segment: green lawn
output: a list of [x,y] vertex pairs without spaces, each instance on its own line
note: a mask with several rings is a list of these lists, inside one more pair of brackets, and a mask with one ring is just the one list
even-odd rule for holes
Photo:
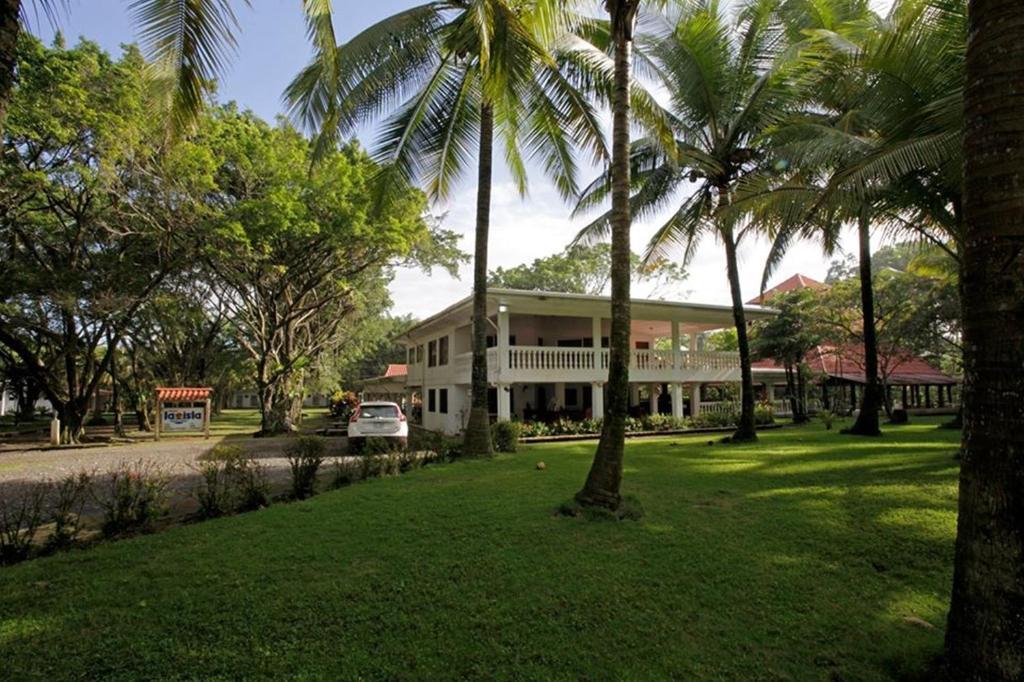
[[373,481],[293,504],[28,563],[0,571],[0,677],[156,677],[453,678],[865,680],[889,678],[920,666],[940,649],[950,579],[955,520],[957,434],[923,423],[889,429],[883,439],[862,440],[813,427],[766,432],[757,446],[706,445],[707,435],[628,443],[625,489],[641,499],[647,515],[637,523],[556,518],[551,511],[579,487],[590,461],[593,443],[532,446],[511,457],[428,468],[397,478]]

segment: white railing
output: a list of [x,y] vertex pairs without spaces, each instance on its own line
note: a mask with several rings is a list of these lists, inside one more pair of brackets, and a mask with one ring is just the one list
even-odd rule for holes
[[[508,349],[508,369],[516,370],[608,370],[609,349],[551,347],[513,346]],[[643,349],[630,350],[630,369],[647,371],[690,370],[711,370],[715,371],[739,369],[740,363],[738,353],[697,351],[680,353],[680,366],[676,369],[672,352]]]
[[606,357],[600,361],[596,359],[595,349],[551,347],[510,347],[509,352],[509,368],[515,370],[593,370],[599,362],[602,368],[607,368],[607,361]]
[[699,409],[700,413],[739,413],[741,408],[739,402],[729,401],[715,401],[711,402],[701,402]]

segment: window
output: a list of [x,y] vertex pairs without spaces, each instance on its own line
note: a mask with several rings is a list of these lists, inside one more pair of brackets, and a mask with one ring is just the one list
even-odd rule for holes
[[650,341],[635,341],[635,349],[650,349]]
[[423,362],[424,356],[424,348],[423,344],[416,345],[416,363],[418,364]]
[[398,408],[393,405],[363,405],[360,409],[360,418],[375,419],[396,419],[400,416]]
[[430,413],[436,412],[436,389],[428,389],[428,405],[427,409]]
[[438,389],[439,397],[439,412],[442,414],[448,414],[448,389]]
[[407,363],[411,365],[415,363],[415,347],[407,347]]
[[449,356],[449,337],[446,336],[439,339],[439,354],[438,365],[444,366],[448,364]]
[[[488,335],[485,340],[485,344],[487,348],[492,348],[497,346],[497,336],[493,335]],[[516,346],[516,335],[509,335],[509,346]]]
[[437,341],[430,341],[427,346],[428,350],[428,366],[433,367],[437,366]]

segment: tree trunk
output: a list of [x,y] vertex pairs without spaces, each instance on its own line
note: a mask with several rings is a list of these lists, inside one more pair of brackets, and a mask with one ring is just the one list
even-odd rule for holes
[[735,239],[729,229],[722,237],[725,245],[734,323],[736,328],[741,368],[741,412],[738,426],[732,437],[732,441],[757,441],[754,410],[755,405],[753,388],[751,359],[744,307],[739,278]]
[[609,342],[609,366],[606,410],[599,443],[584,486],[574,497],[580,505],[617,509],[621,502],[621,485],[625,437],[625,423],[629,406],[629,371],[631,314],[630,305],[631,254],[630,239],[631,218],[629,205],[630,193],[629,125],[632,39],[637,7],[635,0],[606,0],[606,7],[610,15],[615,48],[614,75],[611,177],[611,326]]
[[261,419],[261,429],[256,435],[262,437],[278,435],[289,431],[288,411],[291,403],[286,396],[281,396],[277,386],[273,384],[262,383],[257,387],[260,395]]
[[865,385],[862,396],[859,414],[853,426],[843,432],[855,435],[880,436],[879,411],[881,404],[878,376],[878,355],[874,305],[870,243],[870,219],[868,211],[863,209],[858,221],[859,253],[859,269],[863,320]]
[[491,104],[483,103],[480,110],[479,160],[475,236],[472,332],[471,405],[464,438],[463,455],[469,457],[484,457],[493,455],[491,440],[488,395],[488,375],[486,342],[488,317],[487,306],[487,281],[488,249],[491,197],[493,142],[493,110]]
[[21,28],[20,20],[21,6],[21,0],[0,0],[0,136],[3,132],[9,102],[11,97],[14,84],[17,61],[17,49]]
[[120,397],[118,372],[117,357],[117,347],[118,341],[108,334],[108,344],[112,345],[112,352],[109,369],[109,375],[111,380],[112,392],[111,400],[114,417],[114,422],[113,429],[115,436],[122,437],[126,436],[124,428]]
[[970,0],[964,147],[965,167],[965,219],[963,300],[964,320],[964,427],[959,494],[959,510],[952,597],[946,636],[946,661],[954,680],[1024,680],[1024,400],[1024,232],[1024,168],[1020,155],[1024,145],[1024,5],[1018,0]]

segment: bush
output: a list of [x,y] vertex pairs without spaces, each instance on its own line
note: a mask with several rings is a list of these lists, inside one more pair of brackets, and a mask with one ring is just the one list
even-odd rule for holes
[[603,419],[599,418],[587,418],[580,422],[580,429],[582,433],[593,434],[598,434],[601,432],[603,425]]
[[343,391],[339,390],[332,394],[330,401],[330,412],[333,417],[347,420],[358,405],[359,401],[358,397],[353,391]]
[[291,496],[295,499],[305,499],[315,494],[317,474],[324,459],[326,444],[323,438],[315,436],[300,436],[285,449],[292,477]]
[[52,500],[48,517],[53,524],[53,529],[46,542],[46,549],[50,551],[67,548],[75,542],[81,529],[81,516],[93,483],[93,475],[85,471],[67,476],[52,487]]
[[522,429],[520,422],[510,421],[498,422],[492,427],[491,432],[494,443],[494,449],[499,452],[508,453],[515,453],[518,447],[518,443]]
[[167,494],[168,478],[154,463],[140,460],[134,463],[123,462],[107,476],[105,486],[94,487],[94,499],[103,511],[102,533],[107,537],[115,537],[134,532],[149,530],[153,522],[164,513]]
[[331,489],[340,489],[358,481],[360,476],[360,466],[349,461],[341,459],[334,461],[334,473],[330,485]]
[[756,425],[769,425],[775,423],[772,403],[760,403],[755,406],[754,417]]
[[10,565],[28,558],[36,533],[44,521],[46,503],[50,490],[50,483],[43,482],[30,485],[19,494],[6,495],[0,502],[0,565]]
[[822,410],[818,415],[826,430],[831,430],[833,426],[836,416],[832,411],[826,410]]
[[199,517],[210,518],[236,512],[252,511],[269,505],[270,488],[265,468],[238,446],[219,445],[200,457],[205,463],[198,468],[202,479],[196,497],[200,504]]
[[398,451],[402,446],[398,438],[388,438],[376,436],[366,438],[361,452],[366,455],[371,455],[386,454]]

